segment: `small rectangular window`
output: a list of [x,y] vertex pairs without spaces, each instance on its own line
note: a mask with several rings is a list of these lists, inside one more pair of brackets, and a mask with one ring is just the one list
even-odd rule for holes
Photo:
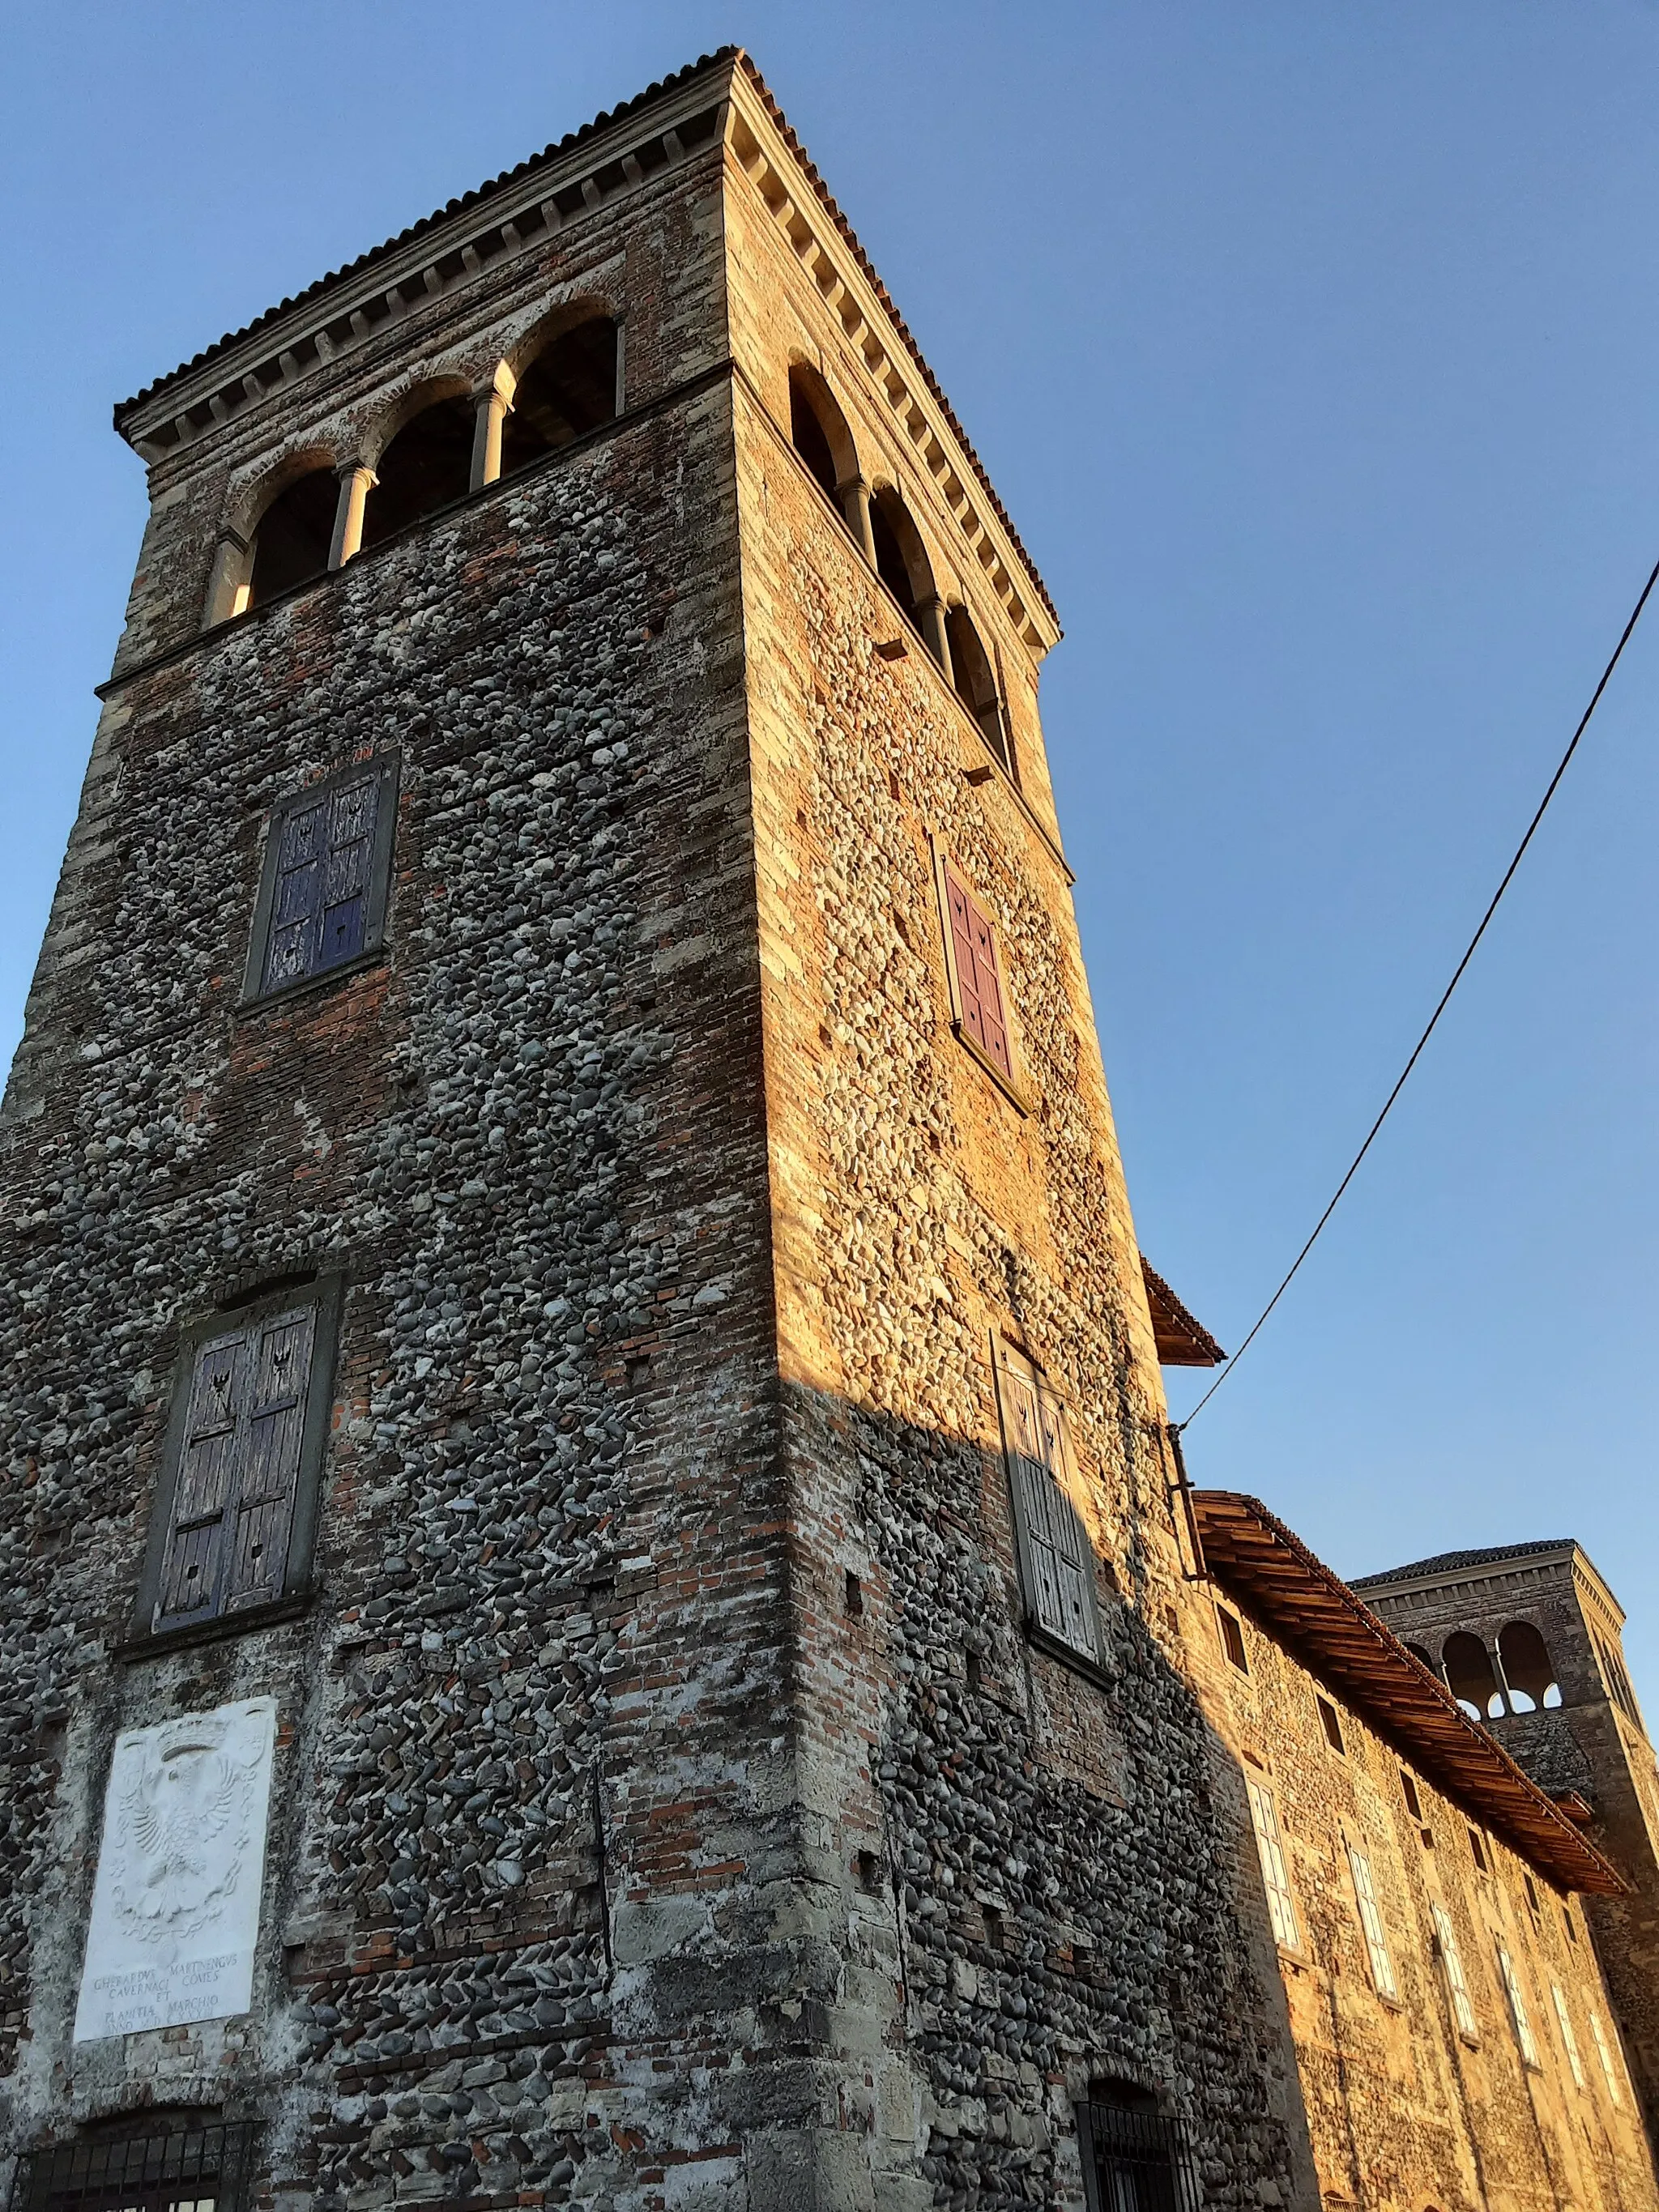
[[236,1316],[220,1315],[189,1331],[178,1369],[141,1604],[141,1632],[157,1633],[198,1625],[280,1601],[302,1587],[309,1559],[316,1477],[329,1422],[337,1285],[325,1283],[258,1303]]
[[1523,1891],[1529,1911],[1535,1923],[1540,1918],[1540,1904],[1538,1893],[1531,1875],[1523,1870],[1522,1875]]
[[1562,1907],[1562,1914],[1566,1935],[1570,1942],[1577,1943],[1578,1940],[1577,1929],[1570,1905],[1564,1902]]
[[1241,1625],[1237,1616],[1226,1607],[1218,1604],[1216,1610],[1221,1644],[1226,1657],[1242,1673],[1249,1674],[1248,1658]]
[[1438,1954],[1445,1978],[1455,2025],[1460,2033],[1471,2041],[1478,2040],[1478,2025],[1453,1924],[1445,1908],[1437,1902],[1430,1905]]
[[1472,1859],[1478,1872],[1483,1875],[1489,1873],[1489,1862],[1484,1840],[1478,1830],[1470,1826],[1468,1830]]
[[1075,1480],[1064,1409],[1041,1370],[1014,1348],[999,1339],[994,1340],[994,1373],[1029,1623],[1089,1661],[1100,1662],[1102,1644],[1097,1608],[1094,1551],[1088,1530],[1069,1493]]
[[1345,1745],[1339,1716],[1334,1705],[1323,1697],[1316,1695],[1316,1701],[1322,1728],[1328,1747],[1338,1755],[1345,1755]]
[[1397,2002],[1400,1992],[1388,1947],[1385,1930],[1376,1894],[1371,1866],[1368,1856],[1349,1844],[1348,1856],[1354,1891],[1374,1984],[1380,1996]]
[[258,1000],[376,952],[383,942],[396,808],[397,763],[390,757],[351,766],[281,802],[273,811],[249,951],[244,1001]]
[[1524,1996],[1516,1967],[1507,1948],[1500,1942],[1496,1946],[1500,1973],[1508,2000],[1517,2044],[1524,2065],[1537,2069],[1540,2062]]
[[1588,2016],[1601,2067],[1611,2101],[1616,2108],[1623,2104],[1615,2062],[1608,2038],[1599,2014],[1594,2008],[1589,2008]]
[[1299,1942],[1297,1922],[1286,1868],[1275,1801],[1268,1787],[1247,1775],[1246,1787],[1275,1941],[1288,1948],[1297,1948]]
[[951,861],[940,855],[939,871],[948,935],[954,1022],[959,1034],[982,1055],[1011,1087],[1014,1081],[1013,1056],[995,931],[985,910],[969,889]]
[[1420,1799],[1414,1778],[1409,1771],[1402,1769],[1400,1772],[1402,1797],[1409,1815],[1413,1820],[1421,1824],[1423,1818]]
[[1559,1982],[1551,1982],[1552,1996],[1561,2038],[1576,2086],[1582,2090],[1587,2086],[1577,2042],[1565,1996]]

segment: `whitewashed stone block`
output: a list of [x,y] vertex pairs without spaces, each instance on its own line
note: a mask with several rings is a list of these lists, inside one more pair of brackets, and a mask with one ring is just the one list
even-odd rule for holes
[[125,1732],[118,1737],[106,1796],[104,1822],[74,2034],[77,2042],[234,2015],[249,2009],[260,1904],[276,1716],[275,1700],[258,1698]]

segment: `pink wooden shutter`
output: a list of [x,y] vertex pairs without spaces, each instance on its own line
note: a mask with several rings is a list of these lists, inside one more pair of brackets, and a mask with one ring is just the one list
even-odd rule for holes
[[945,872],[963,1029],[1012,1083],[1012,1060],[994,936],[988,917],[947,863]]

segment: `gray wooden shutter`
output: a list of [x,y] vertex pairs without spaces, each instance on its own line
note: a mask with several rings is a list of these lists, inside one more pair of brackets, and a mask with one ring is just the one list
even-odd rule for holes
[[1084,1656],[1098,1661],[1100,1650],[1095,1592],[1095,1559],[1087,1528],[1063,1486],[1070,1473],[1070,1457],[1063,1409],[1028,1362],[1000,1343],[997,1348],[996,1375],[1027,1603],[1032,1622]]
[[210,1338],[195,1353],[153,1626],[156,1631],[186,1626],[283,1595],[300,1474],[315,1339],[315,1307],[310,1305]]
[[282,1595],[298,1485],[315,1330],[315,1310],[308,1307],[264,1323],[253,1333],[249,1352],[251,1382],[247,1404],[247,1448],[240,1461],[241,1474],[225,1589],[226,1611],[271,1601]]
[[238,1329],[213,1339],[199,1346],[194,1362],[154,1625],[158,1630],[210,1618],[218,1611],[224,1561],[227,1516],[240,1489],[238,1456],[246,1442],[245,1413],[247,1382],[246,1332]]

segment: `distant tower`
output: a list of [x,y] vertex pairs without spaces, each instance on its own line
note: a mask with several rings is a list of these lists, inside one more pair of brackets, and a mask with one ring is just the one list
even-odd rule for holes
[[[28,2212],[259,2200],[284,2212],[601,2203],[622,2212],[917,2212],[939,2204],[1170,2204],[1200,2166],[1209,2207],[1308,2204],[1311,2177],[1263,1904],[1247,1929],[1235,1856],[1243,1790],[1201,1720],[1184,1655],[1212,1637],[1168,1449],[1154,1332],[1109,1113],[1036,708],[1056,617],[972,449],[859,245],[750,64],[730,52],[684,71],[287,301],[117,410],[153,495],[138,574],[0,1126],[0,2119]],[[1200,1331],[1160,1293],[1172,1357],[1211,1358]]]
[[1357,1581],[1352,1585],[1543,1788],[1567,1802],[1583,1801],[1595,1839],[1632,1887],[1629,1899],[1586,1899],[1585,1906],[1651,2129],[1659,2122],[1659,1767],[1623,1661],[1624,1611],[1584,1551],[1570,1538],[1450,1553]]

